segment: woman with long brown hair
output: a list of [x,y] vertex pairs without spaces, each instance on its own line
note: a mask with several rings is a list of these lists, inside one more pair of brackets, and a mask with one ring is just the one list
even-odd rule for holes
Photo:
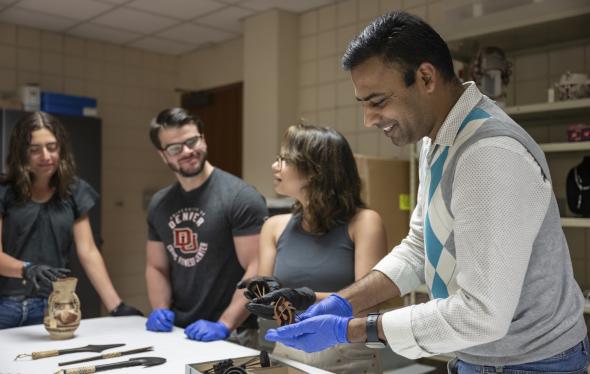
[[58,118],[43,112],[35,112],[26,115],[17,123],[11,133],[7,163],[7,174],[0,185],[0,234],[2,239],[0,246],[0,329],[42,323],[51,281],[68,273],[67,264],[70,248],[75,246],[79,260],[110,314],[115,316],[141,314],[137,309],[124,304],[112,285],[102,257],[95,244],[87,212],[97,203],[98,195],[89,184],[75,176],[75,164],[66,133]]
[[[251,284],[261,283],[273,292],[247,305],[249,310],[264,318],[273,318],[274,306],[270,305],[281,297],[291,302],[297,310],[301,310],[360,279],[387,253],[385,228],[378,213],[365,207],[361,199],[361,182],[352,151],[346,139],[334,129],[302,124],[298,124],[288,128],[283,140],[280,154],[272,165],[275,192],[296,199],[291,214],[276,215],[266,221],[260,234],[259,277],[240,286],[248,289],[244,295],[254,299]],[[274,353],[330,371],[341,373],[381,373],[379,361],[375,351],[367,348],[362,344],[351,344],[341,345],[321,352],[310,354],[277,343]]]

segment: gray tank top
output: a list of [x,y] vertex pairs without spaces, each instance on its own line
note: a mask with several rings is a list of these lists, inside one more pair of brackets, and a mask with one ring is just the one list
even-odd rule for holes
[[297,214],[292,216],[278,240],[277,245],[277,253],[274,274],[281,282],[283,286],[293,288],[306,286],[317,292],[335,292],[353,283],[354,279],[354,243],[348,234],[348,224],[340,225],[321,235],[312,234],[303,230],[301,226],[301,216]]

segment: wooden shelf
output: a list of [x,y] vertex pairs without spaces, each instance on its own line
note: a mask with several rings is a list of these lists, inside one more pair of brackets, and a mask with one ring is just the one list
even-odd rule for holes
[[522,120],[549,119],[548,118],[554,119],[567,116],[590,115],[590,98],[583,99],[560,101],[549,103],[538,103],[526,105],[509,107],[504,109],[507,114],[517,121]]
[[545,152],[571,152],[586,151],[590,151],[590,141],[584,141],[582,142],[574,142],[554,143],[550,143],[540,144],[541,149]]
[[[533,2],[478,17],[463,17],[453,22],[448,21],[444,23],[452,26],[440,29],[441,33],[447,42],[455,59],[467,61],[473,58],[480,46],[496,46],[501,48],[506,52],[521,50],[542,45],[555,44],[590,37],[590,29],[587,25],[590,21],[590,7],[586,0],[564,0],[560,1],[551,1]],[[447,9],[447,14],[460,14],[452,9]]]
[[590,218],[573,218],[567,217],[565,218],[561,218],[561,221],[562,227],[567,227],[586,228],[590,228]]

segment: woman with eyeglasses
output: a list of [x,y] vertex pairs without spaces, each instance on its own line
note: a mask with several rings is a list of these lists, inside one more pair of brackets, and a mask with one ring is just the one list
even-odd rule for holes
[[[238,286],[248,289],[244,295],[254,299],[246,308],[263,318],[272,319],[274,314],[274,305],[281,297],[289,301],[298,310],[304,310],[312,304],[349,285],[367,274],[378,261],[386,255],[386,233],[379,213],[365,208],[360,196],[361,182],[351,149],[346,139],[338,132],[330,128],[299,124],[288,128],[283,140],[280,154],[272,165],[274,188],[277,193],[296,199],[291,214],[277,215],[268,219],[262,228],[259,261],[259,277]],[[321,352],[310,354],[277,343],[274,353],[330,371],[341,373],[381,373],[380,363],[375,351],[367,348],[362,344],[344,344]],[[256,298],[256,292],[252,293],[256,284],[272,291],[261,298]]]
[[56,117],[43,112],[35,112],[26,115],[16,124],[11,133],[7,159],[7,174],[0,183],[0,228],[1,232],[0,257],[0,329],[42,323],[48,295],[51,291],[51,281],[68,274],[67,261],[71,247],[75,246],[79,260],[107,309],[112,316],[141,315],[140,311],[123,303],[113,286],[101,255],[94,242],[88,212],[97,202],[98,194],[89,184],[75,176],[75,166],[65,130]]

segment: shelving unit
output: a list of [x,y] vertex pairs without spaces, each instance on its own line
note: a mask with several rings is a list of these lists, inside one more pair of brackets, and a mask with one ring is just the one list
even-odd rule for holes
[[[480,46],[499,46],[506,52],[521,50],[541,45],[555,44],[588,37],[588,25],[590,21],[590,6],[586,0],[572,0],[550,1],[533,1],[501,11],[485,14],[479,17],[463,17],[445,22],[446,28],[441,28],[441,32],[456,59],[466,61],[473,57]],[[453,9],[451,4],[446,10],[447,14],[460,14],[459,8],[466,8],[460,4]]]
[[590,115],[590,98],[583,98],[585,99],[560,101],[554,102],[540,103],[518,106],[514,106],[505,108],[505,112],[517,121],[527,121],[543,119],[550,117],[554,119],[559,119],[571,117],[576,117],[582,115]]
[[590,228],[590,218],[580,218],[566,217],[562,217],[561,220],[562,227],[566,227],[585,228]]
[[541,149],[546,153],[551,152],[569,152],[586,151],[590,151],[590,141],[586,141],[582,142],[573,142],[569,143],[565,142],[563,143],[550,143],[540,144]]
[[[590,97],[585,99],[562,101],[547,103],[538,103],[526,105],[509,107],[505,108],[505,112],[518,122],[523,121],[537,121],[541,120],[546,122],[549,118],[556,121],[568,118],[577,118],[581,116],[586,116],[590,121]],[[547,153],[562,152],[590,152],[590,141],[583,141],[581,142],[564,142],[546,143],[540,144],[541,149]],[[590,218],[576,218],[564,217],[561,219],[562,227],[579,228],[590,228]]]

